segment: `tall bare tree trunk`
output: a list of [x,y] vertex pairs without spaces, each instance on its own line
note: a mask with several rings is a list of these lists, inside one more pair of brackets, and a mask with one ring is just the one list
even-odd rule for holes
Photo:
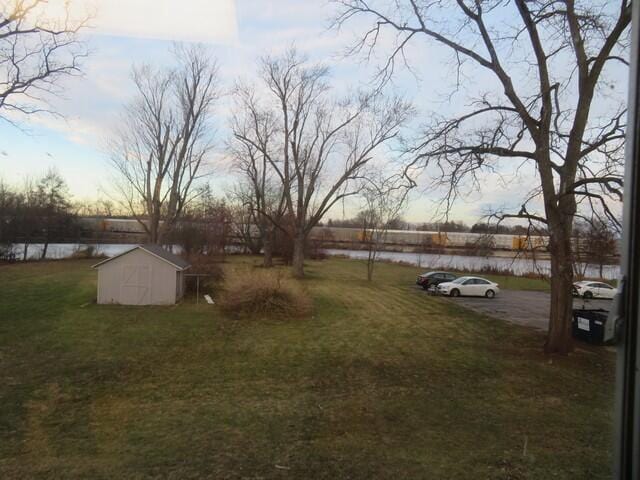
[[269,268],[273,266],[273,253],[274,233],[275,235],[274,229],[272,225],[267,225],[265,231],[263,242],[263,267]]
[[47,224],[45,232],[46,232],[44,237],[43,244],[43,251],[42,249],[40,260],[45,260],[47,254],[49,243],[49,231],[50,227],[47,221]]
[[304,257],[305,235],[302,233],[296,233],[296,234],[293,240],[293,256],[292,263],[293,273],[295,278],[304,278]]
[[148,237],[148,242],[151,244],[160,244],[161,240],[160,229],[160,217],[159,213],[154,213],[149,216]]
[[601,261],[599,264],[599,279],[602,280],[603,278],[603,267],[604,265]]
[[573,273],[571,253],[571,227],[564,226],[556,229],[551,229],[551,234],[549,248],[551,255],[551,301],[549,326],[547,339],[545,345],[545,352],[549,353],[566,354],[572,350],[573,346],[571,330],[571,325],[573,305],[572,289],[573,279]]
[[375,253],[373,249],[374,248],[371,244],[368,249],[367,268],[367,279],[370,283],[371,282],[373,277],[373,273],[375,262]]

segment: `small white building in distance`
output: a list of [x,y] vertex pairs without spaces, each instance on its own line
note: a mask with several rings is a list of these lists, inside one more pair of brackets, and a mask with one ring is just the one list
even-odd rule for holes
[[100,262],[92,267],[98,270],[97,304],[145,305],[169,305],[174,304],[181,299],[184,293],[185,285],[184,272],[191,266],[187,261],[157,245],[140,245],[130,250]]

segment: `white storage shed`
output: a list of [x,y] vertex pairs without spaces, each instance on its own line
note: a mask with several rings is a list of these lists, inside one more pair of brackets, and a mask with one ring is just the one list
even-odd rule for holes
[[187,261],[157,245],[141,245],[103,261],[93,266],[98,272],[98,286],[97,303],[102,304],[143,305],[167,305],[174,304],[181,299],[184,293],[185,279],[184,272],[191,266]]

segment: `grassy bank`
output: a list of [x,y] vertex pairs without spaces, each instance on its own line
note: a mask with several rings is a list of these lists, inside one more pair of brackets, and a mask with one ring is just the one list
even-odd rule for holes
[[[366,283],[364,263],[335,259],[309,264],[309,278],[302,283],[314,301],[313,318],[284,320],[271,318],[230,319],[215,307],[189,301],[174,307],[137,308],[94,305],[96,276],[87,260],[4,266],[0,273],[0,478],[302,478],[567,479],[608,478],[613,391],[613,357],[602,350],[584,348],[570,357],[550,360],[541,354],[542,336],[530,330],[472,314],[414,288],[416,268],[381,263],[374,284]],[[233,259],[228,269],[248,269],[255,260],[247,257]],[[497,281],[505,288],[517,288],[506,279]]]
[[[499,284],[501,288],[511,290],[549,291],[550,287],[550,283],[548,279],[538,275],[519,276],[509,272],[489,269],[485,269],[478,271],[470,270],[446,269],[440,269],[424,267],[420,267],[402,262],[380,260],[375,264],[387,264],[405,267],[399,274],[407,278],[413,273],[418,274],[430,271],[443,271],[455,273],[458,276],[470,275],[471,276],[481,276]],[[348,258],[339,256],[335,258],[347,259]],[[365,262],[359,261],[363,264]]]

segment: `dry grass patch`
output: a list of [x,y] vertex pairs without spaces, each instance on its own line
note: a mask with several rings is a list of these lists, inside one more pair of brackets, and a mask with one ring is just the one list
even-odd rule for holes
[[220,306],[225,312],[234,316],[274,316],[290,318],[300,318],[310,315],[312,308],[312,302],[308,294],[297,281],[289,277],[282,270],[269,270],[254,269],[250,270],[237,270],[229,274],[219,301]]

